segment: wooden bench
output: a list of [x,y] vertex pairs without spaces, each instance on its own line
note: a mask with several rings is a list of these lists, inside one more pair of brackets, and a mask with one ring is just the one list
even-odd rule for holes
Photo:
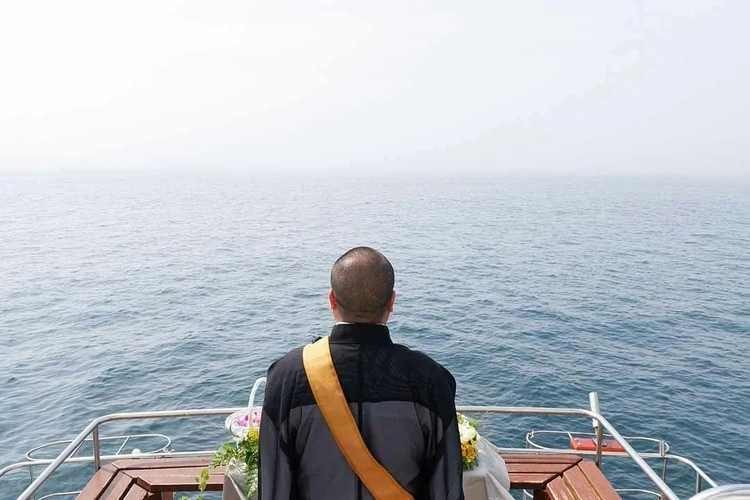
[[522,454],[504,454],[503,456],[511,481],[511,489],[543,490],[547,484],[563,474],[567,470],[577,465],[582,460],[579,456],[566,454],[556,455],[530,454],[524,453]]
[[549,483],[540,495],[540,500],[620,500],[620,497],[600,470],[593,462],[585,460],[581,462],[576,466],[566,471],[559,477]]
[[[137,459],[117,461],[102,467],[78,496],[77,500],[172,500],[174,492],[198,491],[197,479],[202,469],[207,466],[210,458],[161,458],[159,459]],[[212,469],[207,485],[206,491],[221,491],[223,487],[224,468]]]
[[503,454],[511,481],[511,489],[533,490],[535,500],[620,500],[620,497],[598,467],[592,462],[571,454],[556,455],[530,454]]
[[[167,458],[122,460],[103,466],[79,495],[77,500],[172,500],[175,492],[198,491],[197,477],[211,459],[207,458]],[[621,500],[619,496],[606,478],[594,463],[572,454],[555,455],[531,453],[503,454],[511,482],[511,489],[534,490],[534,500]],[[224,468],[218,468],[211,471],[206,491],[221,491],[224,484]]]

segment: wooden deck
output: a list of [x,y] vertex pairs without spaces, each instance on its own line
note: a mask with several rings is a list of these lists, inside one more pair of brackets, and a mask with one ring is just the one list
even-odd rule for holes
[[[94,477],[79,495],[77,500],[172,500],[176,492],[198,491],[196,479],[200,472],[209,462],[209,458],[162,458],[123,460],[104,466]],[[620,500],[620,497],[599,469],[591,462],[572,454],[552,455],[525,454],[503,454],[511,480],[511,489],[533,490],[535,500]],[[224,468],[212,470],[207,487],[207,491],[221,491],[224,483]]]
[[620,497],[598,467],[591,461],[582,459],[576,455],[539,455],[519,454],[517,455],[503,455],[511,480],[511,489],[534,490],[534,500],[620,500]]
[[[105,466],[99,470],[82,492],[78,495],[77,500],[172,500],[174,492],[189,492],[198,491],[197,477],[211,459],[207,458],[173,458],[121,460]],[[221,491],[223,487],[224,468],[218,468],[211,471],[206,491]]]

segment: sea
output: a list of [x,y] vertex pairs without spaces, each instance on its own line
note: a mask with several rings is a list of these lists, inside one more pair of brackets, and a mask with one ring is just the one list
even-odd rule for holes
[[[589,392],[598,392],[602,412],[623,435],[666,439],[672,453],[691,458],[718,483],[750,482],[750,177],[604,175],[463,177],[458,175],[264,175],[227,171],[124,171],[106,170],[0,174],[0,467],[22,460],[30,448],[75,437],[94,417],[117,412],[246,406],[252,384],[278,356],[329,331],[333,322],[327,303],[330,268],[337,257],[351,247],[365,245],[380,249],[395,266],[397,299],[390,326],[394,340],[428,353],[456,376],[458,404],[589,408]],[[221,417],[190,420],[121,422],[104,425],[102,435],[160,433],[170,437],[173,450],[213,449],[228,439]],[[583,418],[478,415],[480,433],[500,447],[524,447],[530,430],[591,432],[591,420]],[[626,461],[610,459],[603,465],[617,487],[651,487],[645,475]],[[45,492],[79,490],[94,470],[86,463],[64,467]],[[691,496],[696,479],[685,465],[669,463],[667,478],[680,496]],[[0,476],[0,498],[14,498],[29,482],[27,471]],[[56,455],[59,445],[35,453],[40,458]],[[147,451],[153,443],[133,441],[125,445]]]

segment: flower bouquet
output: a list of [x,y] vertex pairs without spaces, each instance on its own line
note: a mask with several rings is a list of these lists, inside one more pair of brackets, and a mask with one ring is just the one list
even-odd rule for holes
[[476,467],[479,452],[478,445],[480,437],[476,429],[477,425],[476,420],[470,419],[457,412],[457,420],[461,445],[462,462],[464,470],[471,470]]
[[510,479],[505,464],[497,448],[489,441],[481,437],[477,431],[477,422],[458,413],[457,420],[461,445],[461,451],[463,467],[463,487],[465,498],[469,500],[486,500],[490,499],[503,500],[514,500],[509,493]]
[[[226,475],[242,493],[246,500],[254,500],[258,485],[259,441],[259,432],[261,413],[261,408],[254,405],[256,393],[261,384],[265,383],[266,379],[261,377],[255,383],[252,389],[247,409],[239,410],[225,419],[225,426],[232,436],[232,440],[222,445],[214,454],[209,466],[201,471],[200,475],[197,479],[200,492],[205,491],[211,470],[222,466],[226,467]],[[203,500],[202,493],[196,499]],[[181,500],[187,500],[184,496]]]

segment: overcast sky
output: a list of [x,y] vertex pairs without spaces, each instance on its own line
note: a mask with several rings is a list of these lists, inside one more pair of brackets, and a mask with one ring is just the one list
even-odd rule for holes
[[417,2],[404,0],[355,1],[217,0],[40,1],[0,2],[0,168],[67,167],[198,167],[336,169],[538,171],[750,172],[750,2],[743,0],[502,1],[482,0]]

